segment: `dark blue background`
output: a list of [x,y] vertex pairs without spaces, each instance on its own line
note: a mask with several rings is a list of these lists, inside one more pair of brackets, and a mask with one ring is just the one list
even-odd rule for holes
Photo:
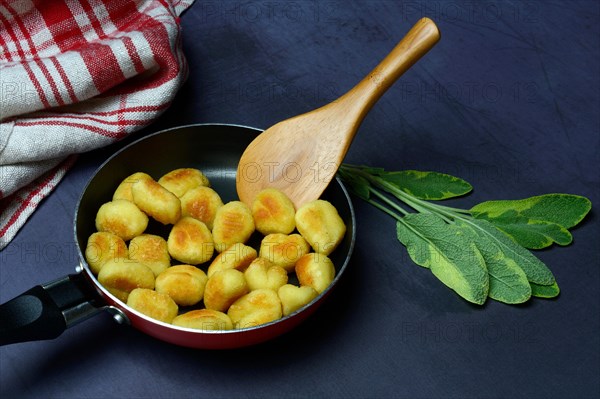
[[[467,207],[488,199],[513,199],[553,192],[566,192],[588,196],[596,206],[600,205],[598,162],[599,145],[600,13],[598,1],[199,1],[182,17],[183,41],[191,75],[170,109],[153,125],[126,141],[163,128],[199,122],[236,123],[260,128],[327,103],[348,90],[376,65],[421,16],[436,20],[443,35],[438,45],[395,84],[366,117],[346,161],[396,169],[436,170],[460,176],[474,185],[474,193],[450,204]],[[346,275],[330,300],[301,327],[269,343],[235,351],[198,351],[172,346],[115,323],[104,314],[70,330],[54,341],[19,344],[0,348],[0,392],[2,397],[60,398],[107,397],[355,397],[359,398],[508,397],[536,398],[596,397],[600,396],[600,263],[597,207],[574,232],[574,244],[566,248],[555,247],[535,253],[552,269],[563,292],[557,300],[535,299],[522,306],[511,306],[491,301],[482,307],[471,306],[440,283],[429,271],[413,264],[395,238],[394,221],[356,198],[358,231],[357,246]],[[85,184],[99,164],[124,144],[120,144],[82,155],[55,192],[45,200],[11,244],[0,255],[0,295],[2,303],[34,285],[73,272],[78,260],[71,227],[76,205]]]

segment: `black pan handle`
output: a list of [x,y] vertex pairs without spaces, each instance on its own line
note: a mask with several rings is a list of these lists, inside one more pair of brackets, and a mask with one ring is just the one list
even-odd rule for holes
[[98,297],[87,287],[81,273],[72,274],[44,285],[38,285],[0,306],[0,345],[5,345],[20,342],[51,339],[58,337],[64,330],[98,313],[101,309]]

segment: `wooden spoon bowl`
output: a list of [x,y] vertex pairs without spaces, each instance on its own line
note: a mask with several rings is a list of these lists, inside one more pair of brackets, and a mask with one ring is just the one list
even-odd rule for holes
[[377,66],[351,90],[336,100],[316,110],[279,122],[262,133],[247,147],[240,160],[237,171],[236,188],[240,200],[250,205],[258,193],[264,188],[271,187],[278,188],[287,194],[297,208],[307,202],[318,199],[334,176],[346,153],[363,119],[374,104],[399,77],[436,44],[440,37],[439,30],[433,21],[427,18],[422,18]]

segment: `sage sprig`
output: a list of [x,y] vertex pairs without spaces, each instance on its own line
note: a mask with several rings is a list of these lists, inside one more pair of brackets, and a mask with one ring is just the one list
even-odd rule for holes
[[411,259],[418,265],[429,269],[439,280],[466,300],[481,305],[489,298],[509,304],[524,303],[532,297],[549,298],[555,297],[561,292],[551,270],[529,250],[549,247],[553,244],[568,245],[573,241],[569,230],[583,220],[591,208],[591,202],[585,197],[568,194],[548,194],[517,200],[488,201],[478,204],[467,210],[443,205],[433,202],[465,195],[472,191],[472,186],[462,179],[443,173],[408,170],[404,171],[386,171],[381,168],[343,164],[338,171],[339,175],[355,195],[396,219],[396,237],[406,248]]

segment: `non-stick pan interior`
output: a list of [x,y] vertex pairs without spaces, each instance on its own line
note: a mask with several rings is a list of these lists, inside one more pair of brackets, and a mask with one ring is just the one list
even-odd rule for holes
[[[102,165],[89,183],[81,197],[75,220],[75,232],[81,254],[83,254],[89,236],[96,231],[95,224],[96,213],[102,204],[111,200],[114,190],[123,179],[136,172],[144,172],[157,179],[167,172],[179,168],[188,167],[200,169],[210,179],[211,185],[220,195],[224,202],[238,199],[235,187],[236,172],[239,160],[246,147],[261,131],[257,129],[233,125],[211,125],[186,126],[155,133],[129,145],[117,153]],[[329,186],[321,198],[326,199],[336,206],[347,227],[347,233],[342,243],[330,256],[336,268],[337,276],[341,274],[347,263],[353,248],[355,231],[353,210],[347,193],[340,181],[336,179]],[[155,222],[149,225],[147,232],[167,236],[170,226],[163,226]],[[85,267],[87,273],[90,274],[89,268]],[[81,256],[84,266],[86,260]]]

